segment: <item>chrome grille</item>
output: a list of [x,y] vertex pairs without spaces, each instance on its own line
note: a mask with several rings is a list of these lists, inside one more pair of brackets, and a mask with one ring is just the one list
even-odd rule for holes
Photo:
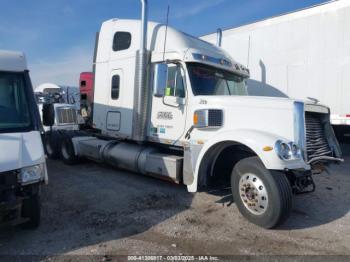
[[58,107],[57,109],[56,107],[57,119],[59,125],[68,124],[73,124],[77,123],[77,113],[75,109],[73,108],[62,107]]
[[310,112],[305,112],[305,120],[306,142],[306,148],[307,156],[309,161],[316,157],[327,156],[333,156],[333,154],[326,137],[325,132],[325,128],[324,124],[322,120],[323,114],[316,113]]

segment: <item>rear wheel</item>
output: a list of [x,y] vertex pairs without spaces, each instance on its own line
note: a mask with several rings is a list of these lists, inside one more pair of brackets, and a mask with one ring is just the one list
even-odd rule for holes
[[45,152],[48,158],[53,159],[57,159],[59,156],[59,142],[58,135],[56,134],[50,133],[52,134],[46,134],[44,140],[44,146]]
[[76,155],[75,152],[74,148],[73,143],[70,137],[64,137],[62,141],[60,151],[60,155],[63,162],[68,165],[72,165],[78,163],[79,159]]
[[23,218],[27,218],[30,220],[21,225],[23,228],[28,229],[33,229],[37,228],[40,224],[41,216],[41,210],[40,195],[36,194],[27,199],[23,200],[22,207],[22,216]]
[[267,170],[261,161],[258,157],[249,157],[238,162],[232,171],[231,180],[232,191],[234,199],[239,210],[246,219],[255,224],[265,228],[273,228],[284,222],[289,216],[292,206],[292,191],[288,180],[285,174],[281,172]]

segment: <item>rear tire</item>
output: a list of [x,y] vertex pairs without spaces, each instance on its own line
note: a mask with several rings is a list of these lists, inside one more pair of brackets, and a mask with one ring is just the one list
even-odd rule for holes
[[44,140],[44,146],[45,152],[48,158],[51,159],[55,159],[59,158],[59,141],[58,134],[52,133],[48,134],[46,134]]
[[284,222],[289,216],[292,206],[292,190],[286,175],[282,172],[267,170],[261,161],[258,157],[250,157],[242,160],[237,163],[234,168],[231,175],[231,183],[233,196],[240,213],[250,222],[267,229],[276,227]]
[[73,143],[70,137],[66,137],[62,139],[60,151],[60,156],[63,162],[68,165],[73,165],[79,162],[79,158],[76,156],[74,148]]
[[41,208],[40,195],[36,194],[27,199],[24,199],[22,205],[22,216],[23,218],[27,218],[30,220],[21,225],[23,229],[34,229],[38,227],[39,227],[41,219]]

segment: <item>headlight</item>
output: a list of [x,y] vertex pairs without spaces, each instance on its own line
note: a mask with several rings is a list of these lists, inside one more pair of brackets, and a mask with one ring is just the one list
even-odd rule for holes
[[291,159],[292,155],[291,149],[287,143],[283,142],[280,140],[278,140],[275,146],[277,155],[283,160],[287,160]]
[[301,151],[299,147],[295,143],[291,142],[287,143],[280,140],[278,140],[275,146],[276,152],[280,159],[285,160],[301,159]]
[[219,128],[223,126],[223,111],[220,109],[201,109],[195,111],[193,117],[193,126],[196,128]]
[[21,169],[19,175],[19,183],[21,183],[23,185],[30,184],[38,182],[43,178],[44,174],[44,166],[42,165],[34,165],[36,166],[26,167]]
[[290,141],[289,146],[291,150],[292,156],[295,158],[301,158],[301,151],[298,145],[292,142],[291,143]]

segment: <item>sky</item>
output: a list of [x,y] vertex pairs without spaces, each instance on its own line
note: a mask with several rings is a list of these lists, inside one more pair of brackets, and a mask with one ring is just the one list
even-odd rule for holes
[[[0,49],[22,51],[26,54],[33,84],[33,87],[45,82],[49,82],[61,85],[78,86],[80,71],[92,71],[92,61],[95,37],[103,21],[113,18],[139,19],[141,11],[140,0],[12,0],[0,0]],[[215,32],[217,28],[231,28],[273,16],[326,2],[325,0],[149,0],[149,18],[153,21],[165,23],[166,19],[167,6],[170,5],[169,25],[194,36],[200,36]]]

